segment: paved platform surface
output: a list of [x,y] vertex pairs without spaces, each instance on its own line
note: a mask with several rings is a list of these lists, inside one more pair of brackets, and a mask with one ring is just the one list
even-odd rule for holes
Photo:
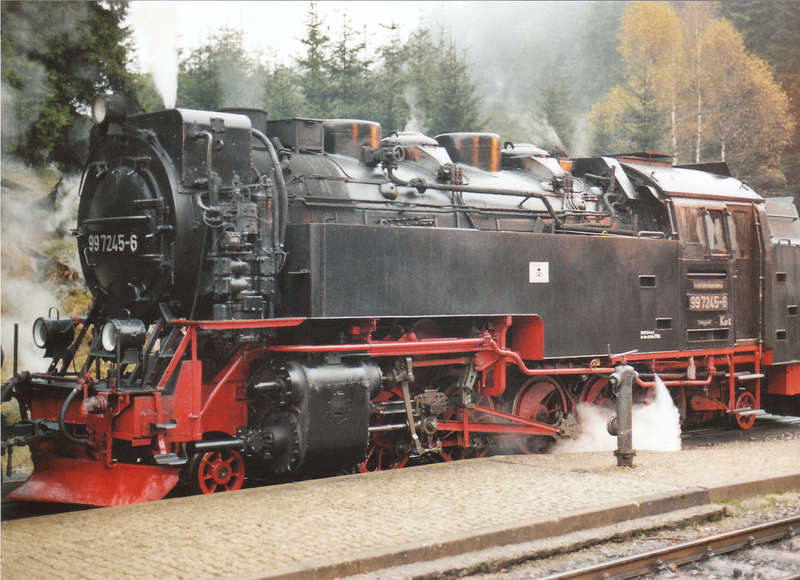
[[318,578],[361,573],[413,561],[425,560],[505,544],[528,541],[746,495],[800,488],[800,440],[792,439],[670,452],[639,452],[634,469],[618,469],[610,453],[504,456],[242,490],[213,496],[179,498],[141,505],[99,509],[11,521],[2,523],[2,578],[110,578],[301,577]]

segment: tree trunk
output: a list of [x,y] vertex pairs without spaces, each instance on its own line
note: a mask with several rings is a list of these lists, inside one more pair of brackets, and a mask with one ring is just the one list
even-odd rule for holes
[[676,122],[677,100],[677,71],[676,52],[673,51],[672,81],[671,108],[670,123],[671,121],[671,137],[672,143],[673,163],[677,162],[678,150],[677,145]]
[[721,143],[721,161],[724,163],[726,160],[726,141],[724,137],[723,136]]
[[696,122],[697,126],[696,131],[696,142],[695,163],[700,163],[700,159],[702,142],[702,99],[701,94],[698,86],[697,109]]
[[695,29],[696,43],[696,67],[697,97],[696,132],[695,159],[695,163],[700,163],[702,143],[702,112],[701,71],[700,29],[698,24]]

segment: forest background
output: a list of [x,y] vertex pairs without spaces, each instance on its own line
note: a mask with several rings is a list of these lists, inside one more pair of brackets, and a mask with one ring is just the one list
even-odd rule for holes
[[[252,107],[266,110],[270,118],[302,117],[361,118],[380,121],[385,136],[395,130],[418,130],[432,136],[445,131],[492,131],[504,140],[530,142],[558,153],[576,156],[652,150],[675,155],[678,163],[727,161],[733,173],[765,195],[794,195],[800,203],[800,1],[652,2],[443,3],[428,12],[424,21],[409,31],[389,21],[357,30],[346,11],[325,22],[315,4],[308,4],[300,55],[250,52],[241,29],[220,28],[199,45],[175,55],[172,75],[142,73],[144,56],[136,51],[126,0],[94,2],[0,2],[2,46],[2,347],[10,353],[13,322],[25,329],[52,304],[64,315],[82,316],[92,300],[81,280],[74,239],[68,233],[75,223],[79,172],[88,153],[89,107],[96,94],[113,90],[131,96],[135,111],[155,111],[166,105],[193,108]],[[21,368],[42,367],[41,351],[22,345]]]
[[[765,193],[795,193],[800,183],[800,140],[797,122],[800,111],[800,2],[760,2],[733,0],[723,2],[595,2],[504,5],[501,20],[493,3],[469,3],[470,18],[457,17],[459,4],[444,3],[413,31],[402,31],[390,21],[370,29],[355,30],[346,11],[337,22],[323,22],[316,4],[309,4],[302,41],[304,52],[286,65],[285,55],[249,53],[241,31],[221,28],[200,46],[180,54],[177,78],[177,106],[205,109],[236,106],[266,109],[271,119],[294,116],[363,118],[380,121],[386,134],[394,130],[419,130],[432,136],[445,131],[494,131],[505,140],[526,141],[573,156],[648,150],[674,154],[679,164],[726,160],[735,174]],[[150,76],[135,72],[139,61],[125,18],[129,3],[117,0],[99,2],[2,2],[2,150],[35,165],[51,161],[66,169],[80,167],[89,127],[88,106],[95,93],[112,89],[134,95],[140,110],[151,111],[165,106]]]

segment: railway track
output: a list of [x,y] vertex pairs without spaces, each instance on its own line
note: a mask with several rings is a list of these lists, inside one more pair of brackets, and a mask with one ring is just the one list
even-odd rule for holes
[[782,433],[786,436],[800,437],[800,418],[796,417],[773,415],[762,415],[751,429],[744,431],[733,426],[727,429],[716,426],[704,426],[685,429],[681,435],[682,447],[686,449],[704,446],[710,444],[718,444],[739,441],[759,441],[774,438]]
[[[672,570],[677,566],[729,553],[780,540],[800,533],[800,515],[753,526],[734,531],[714,535],[669,547],[655,550],[568,572],[548,576],[542,580],[569,579],[583,580],[603,578],[630,578]],[[788,578],[800,578],[800,574],[795,570],[794,576],[789,574]]]

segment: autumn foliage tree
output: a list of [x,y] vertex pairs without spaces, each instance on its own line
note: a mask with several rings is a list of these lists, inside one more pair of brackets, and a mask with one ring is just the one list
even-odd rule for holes
[[600,135],[604,146],[620,147],[623,143],[640,150],[655,150],[664,148],[668,125],[668,111],[674,128],[677,91],[675,83],[675,74],[681,42],[681,31],[677,16],[672,8],[665,2],[636,2],[623,14],[618,45],[624,68],[624,84],[613,89],[591,110],[590,118],[596,133]]
[[689,3],[680,5],[678,14],[669,4],[658,2],[638,2],[630,5],[623,16],[619,37],[619,49],[624,67],[624,82],[611,90],[593,107],[588,116],[594,135],[594,149],[599,152],[658,149],[673,152],[679,162],[727,161],[737,175],[760,185],[767,183],[779,184],[783,178],[779,169],[781,154],[791,143],[795,122],[791,115],[788,99],[766,62],[746,50],[743,38],[730,21],[717,16],[717,6],[712,3]]
[[746,51],[742,36],[727,19],[717,18],[709,24],[702,45],[704,70],[703,75],[706,96],[707,142],[711,147],[711,154],[734,165],[739,172],[751,178],[758,177],[781,181],[778,166],[780,154],[790,143],[795,123],[789,112],[789,99],[774,79],[773,74],[766,62]]

